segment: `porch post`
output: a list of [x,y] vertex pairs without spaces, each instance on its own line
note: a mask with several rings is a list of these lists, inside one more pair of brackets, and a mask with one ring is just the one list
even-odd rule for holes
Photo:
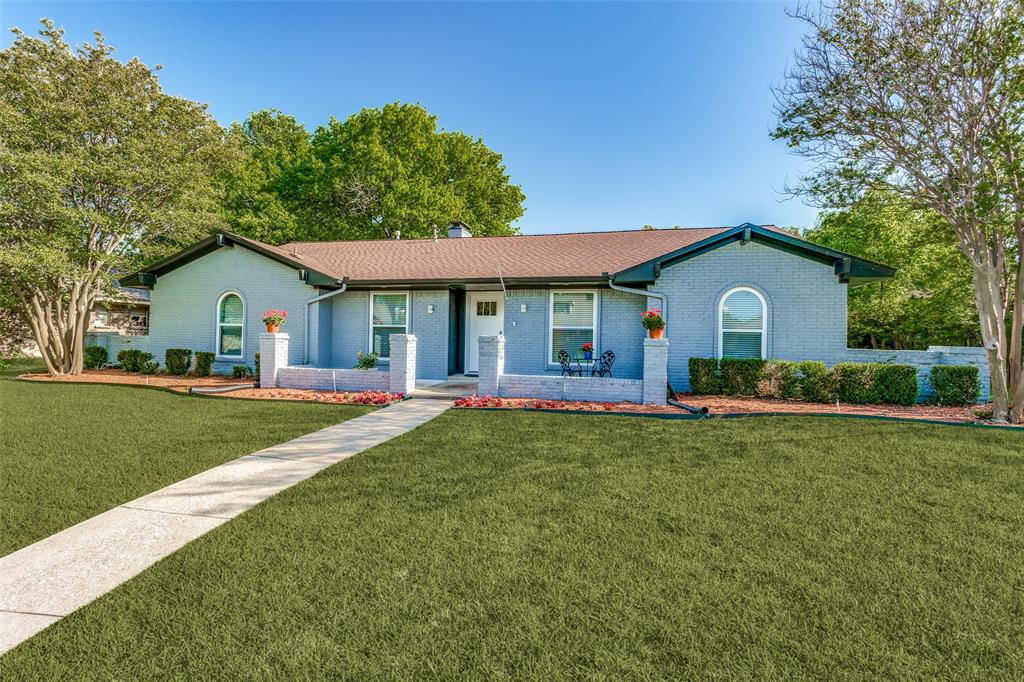
[[260,377],[259,384],[261,388],[273,388],[277,386],[278,371],[288,365],[289,334],[279,332],[277,333],[261,333],[259,337],[260,343]]
[[669,341],[664,339],[658,340],[647,338],[644,341],[643,384],[643,402],[662,405],[667,403],[667,365]]
[[389,388],[390,393],[399,393],[407,395],[415,391],[417,339],[415,335],[407,334],[390,334],[389,338],[390,348]]
[[504,372],[505,339],[503,335],[479,337],[479,370],[478,395],[498,395],[500,377]]

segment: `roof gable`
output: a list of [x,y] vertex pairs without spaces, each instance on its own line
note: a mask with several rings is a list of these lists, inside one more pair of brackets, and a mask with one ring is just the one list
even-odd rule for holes
[[747,223],[711,236],[614,274],[614,280],[619,283],[643,283],[652,282],[660,276],[661,269],[684,261],[737,241],[744,243],[753,241],[831,266],[841,281],[854,287],[892,277],[897,270],[888,266],[819,245],[776,229]]
[[152,287],[159,276],[167,273],[220,248],[238,246],[249,250],[287,266],[296,269],[303,280],[312,285],[327,285],[340,284],[340,279],[328,273],[326,268],[313,258],[304,257],[299,254],[255,240],[225,232],[219,232],[145,269],[118,280],[121,287]]

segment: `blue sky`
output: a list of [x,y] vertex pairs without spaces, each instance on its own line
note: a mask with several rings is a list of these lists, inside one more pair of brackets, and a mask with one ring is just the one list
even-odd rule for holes
[[801,26],[784,15],[785,4],[771,2],[655,3],[398,3],[230,2],[58,3],[0,2],[3,47],[9,45],[11,25],[35,32],[38,18],[47,16],[66,29],[68,40],[78,43],[100,29],[122,60],[136,55],[148,64],[163,64],[161,81],[168,92],[208,103],[212,114],[225,125],[259,108],[274,107],[295,116],[312,130],[331,116],[342,119],[364,107],[376,107],[392,101],[419,102],[438,116],[441,127],[480,136],[504,158],[511,176],[527,192],[527,212],[518,223],[525,233],[667,226],[730,225],[746,221],[810,227],[817,211],[783,195],[783,188],[798,179],[805,164],[768,136],[774,122],[770,86],[779,82],[799,39]]

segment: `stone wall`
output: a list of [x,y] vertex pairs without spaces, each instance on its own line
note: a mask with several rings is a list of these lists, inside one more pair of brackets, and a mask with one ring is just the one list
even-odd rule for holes
[[568,377],[545,375],[524,375],[504,374],[499,377],[499,384],[497,395],[504,397],[516,397],[558,400],[612,402],[627,401],[637,403],[643,402],[643,381],[632,379],[600,378],[590,377]]
[[965,365],[974,366],[979,369],[980,401],[988,401],[990,394],[990,379],[986,352],[983,348],[939,346],[931,346],[926,351],[914,350],[894,350],[846,349],[843,361],[912,365],[918,368],[919,400],[923,402],[934,394],[930,379],[931,367],[941,365]]
[[375,369],[367,370],[321,368],[302,366],[288,366],[278,370],[277,386],[283,388],[312,389],[334,391],[357,391],[372,390],[387,391],[389,387],[389,372]]

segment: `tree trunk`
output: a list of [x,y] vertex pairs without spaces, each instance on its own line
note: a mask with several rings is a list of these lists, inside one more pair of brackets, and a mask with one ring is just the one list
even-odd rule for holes
[[1011,325],[1009,355],[1009,390],[1011,398],[1010,411],[1010,420],[1014,423],[1020,423],[1024,417],[1024,253],[1020,250],[1024,249],[1024,233],[1018,233],[1017,256],[1018,263],[1015,275],[1014,292]]
[[1008,380],[1009,376],[1008,349],[1006,341],[1005,310],[1000,290],[1000,270],[989,264],[972,259],[974,274],[973,281],[983,342],[988,358],[994,421],[1005,422],[1010,419],[1010,412]]
[[[36,287],[27,291],[17,290],[19,305],[17,310],[31,330],[48,372],[52,375],[81,374],[84,364],[84,344],[89,322],[89,316],[95,297],[94,284],[88,279],[74,283],[68,291],[51,291]],[[59,282],[54,288],[60,287]]]

